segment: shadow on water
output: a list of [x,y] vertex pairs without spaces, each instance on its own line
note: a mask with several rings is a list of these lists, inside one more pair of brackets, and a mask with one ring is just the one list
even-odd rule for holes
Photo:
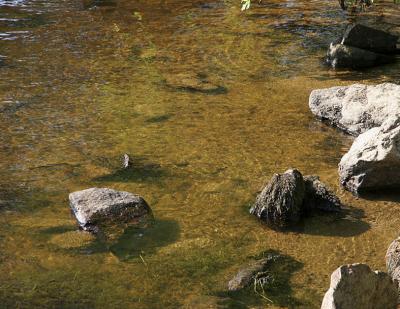
[[158,164],[145,162],[143,158],[138,157],[134,157],[132,161],[132,165],[127,168],[120,168],[109,174],[97,177],[93,179],[93,181],[102,182],[139,182],[143,181],[156,182],[160,181],[161,178],[168,176],[168,172],[164,169]]
[[180,228],[177,222],[173,220],[157,220],[151,227],[145,228],[130,227],[126,229],[122,235],[115,243],[110,246],[110,251],[121,260],[127,261],[126,260],[138,258],[142,254],[154,254],[158,248],[165,246],[178,240],[180,233]]
[[370,224],[362,220],[365,216],[363,210],[351,207],[342,208],[342,211],[338,213],[326,213],[318,211],[304,218],[299,225],[289,230],[292,232],[297,232],[305,234],[314,235],[338,237],[353,237],[361,234],[371,229]]
[[279,306],[293,308],[304,304],[293,296],[293,290],[290,283],[293,274],[303,268],[303,264],[290,256],[282,254],[274,250],[267,250],[251,258],[257,260],[267,257],[272,254],[280,257],[268,267],[267,271],[273,275],[273,282],[264,287],[264,294],[261,293],[259,288],[256,293],[253,285],[238,291],[225,291],[217,292],[216,296],[220,297],[219,305],[223,308],[250,308],[264,304],[273,304]]
[[366,192],[358,194],[359,197],[370,201],[384,201],[400,203],[400,189],[398,188],[392,188],[390,189],[381,189],[374,191]]
[[155,253],[158,248],[165,246],[178,240],[180,233],[180,229],[178,223],[172,220],[156,220],[149,227],[137,226],[131,226],[122,231],[119,237],[115,239],[110,235],[100,235],[96,236],[88,232],[78,231],[77,227],[72,225],[66,225],[53,227],[40,230],[36,237],[42,241],[52,244],[55,250],[71,254],[80,254],[87,255],[110,252],[122,261],[140,258],[141,255],[146,255]]

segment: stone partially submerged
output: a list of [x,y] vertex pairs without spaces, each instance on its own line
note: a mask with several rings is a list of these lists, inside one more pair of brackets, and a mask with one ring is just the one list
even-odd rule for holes
[[358,24],[351,24],[347,26],[342,39],[341,44],[358,48],[377,53],[384,54],[395,54],[398,52],[397,45],[396,47],[399,38],[398,36],[381,30],[372,28],[364,25]]
[[339,212],[341,209],[341,203],[339,198],[320,180],[318,176],[304,176],[305,190],[306,193],[304,203],[304,208],[311,210],[319,210],[329,212]]
[[267,224],[273,226],[282,228],[292,223],[298,222],[300,220],[302,213],[302,207],[305,194],[305,188],[302,174],[297,169],[291,169],[282,174],[275,174],[267,185],[257,197],[254,206],[251,208],[250,213],[255,215]]
[[267,273],[267,269],[277,260],[281,257],[278,255],[271,254],[265,258],[255,261],[245,266],[241,269],[238,272],[228,283],[228,291],[238,291],[254,284],[258,278],[259,279],[264,278],[264,281],[267,281],[269,277],[273,281],[272,274]]
[[391,115],[400,113],[400,86],[392,83],[385,83],[373,86],[357,84],[349,86],[344,86],[313,90],[310,95],[309,100],[309,106],[312,113],[319,118],[327,121],[333,125],[351,134],[356,136],[374,127],[379,126]]
[[101,225],[106,225],[112,223],[120,224],[127,223],[135,223],[152,218],[152,211],[144,199],[138,195],[123,191],[118,191],[106,188],[91,188],[85,190],[74,192],[69,195],[70,206],[79,224],[84,230],[95,231]]
[[340,200],[320,181],[318,176],[305,176],[304,179],[302,175],[297,169],[291,169],[282,174],[275,174],[257,197],[254,205],[250,208],[250,213],[255,215],[268,225],[272,227],[283,228],[299,222],[302,216],[314,210],[318,210],[334,212],[340,211],[341,207]]
[[359,24],[350,24],[347,27],[341,39],[336,42],[331,43],[327,55],[327,63],[334,68],[345,68],[360,69],[393,62],[396,60],[395,55],[398,51],[396,46],[398,38],[397,36],[383,31]]
[[362,264],[352,264],[350,265],[344,265],[335,270],[331,276],[331,281],[329,290],[325,294],[322,304],[321,309],[395,309],[397,306],[397,287],[388,274],[378,271],[372,271],[368,265]]
[[333,68],[347,68],[358,69],[371,67],[379,65],[386,64],[393,62],[396,59],[390,55],[386,55],[362,49],[355,47],[349,46],[342,44],[337,44],[331,43],[327,53],[326,61]]
[[356,193],[360,193],[366,191],[374,191],[380,189],[400,188],[400,115],[393,115],[384,122],[381,127],[373,128],[358,136],[355,140],[349,151],[344,155],[339,164],[339,171],[340,181],[343,186],[350,191]]

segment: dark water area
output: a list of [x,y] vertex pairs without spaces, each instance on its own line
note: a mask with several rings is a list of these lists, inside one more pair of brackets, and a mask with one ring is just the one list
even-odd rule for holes
[[[399,32],[398,9],[387,3],[357,16],[342,12],[335,1],[267,0],[241,13],[239,1],[130,1],[120,0],[0,1],[0,308],[319,308],[332,271],[343,263],[366,262],[373,268],[385,270],[384,255],[389,244],[398,234],[400,206],[395,198],[356,198],[338,187],[337,163],[352,143],[352,138],[315,120],[308,108],[308,97],[312,89],[356,83],[400,82],[400,64],[395,64],[358,72],[334,71],[324,66],[322,59],[330,42],[336,39],[348,21],[359,21]],[[264,183],[276,172],[282,172],[295,166],[305,174],[316,174],[335,191],[348,208],[342,218],[316,215],[305,219],[300,229],[284,233],[270,230],[248,214],[248,208]],[[156,220],[149,229],[129,229],[112,244],[105,244],[88,234],[79,232],[68,207],[68,193],[94,186],[128,191],[142,195],[152,207]],[[268,250],[282,253],[288,262],[281,287],[268,293],[272,303],[254,295],[226,293],[227,283],[242,264]],[[175,87],[168,82],[185,73],[203,86],[218,85],[218,91],[193,91],[193,87]],[[120,171],[120,158],[125,152],[131,155],[133,169]]]

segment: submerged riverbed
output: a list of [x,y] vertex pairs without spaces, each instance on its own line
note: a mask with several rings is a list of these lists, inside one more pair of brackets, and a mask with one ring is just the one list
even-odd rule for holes
[[[389,244],[398,234],[400,206],[393,197],[381,196],[368,200],[355,198],[338,186],[337,163],[352,143],[352,138],[315,120],[308,108],[308,97],[312,89],[363,82],[400,81],[399,63],[362,72],[332,71],[323,65],[322,58],[330,41],[337,37],[347,21],[355,18],[342,12],[335,1],[266,0],[241,14],[239,1],[103,1],[0,0],[0,303],[2,308],[175,308],[318,308],[328,287],[330,273],[343,263],[366,262],[373,268],[385,270],[384,255]],[[291,232],[274,232],[248,214],[248,209],[263,184],[276,172],[282,172],[294,166],[306,174],[316,174],[337,193],[348,208],[344,218],[316,215],[306,219],[298,230]],[[124,190],[142,195],[153,209],[156,221],[148,230],[131,229],[109,247],[80,232],[68,207],[68,193],[94,186]],[[260,297],[226,294],[227,283],[243,263],[269,249],[290,257],[286,281],[268,295],[273,304]],[[188,73],[212,80],[227,91],[205,93],[167,87],[165,81],[168,77]],[[392,28],[393,16],[387,16],[378,9],[372,20],[387,28]],[[120,171],[120,159],[125,152],[130,154],[134,165],[132,171]]]

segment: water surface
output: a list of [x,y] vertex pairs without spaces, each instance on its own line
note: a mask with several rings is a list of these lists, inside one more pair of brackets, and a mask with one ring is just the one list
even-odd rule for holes
[[[361,72],[335,72],[323,66],[322,59],[328,43],[336,38],[348,20],[360,19],[378,23],[381,27],[398,29],[395,18],[378,7],[373,14],[356,17],[344,14],[334,1],[267,0],[242,14],[237,1],[98,1],[2,0],[0,4],[0,221],[0,300],[3,308],[235,308],[319,308],[333,270],[343,263],[365,262],[377,269],[384,269],[385,249],[398,233],[400,205],[388,198],[357,199],[338,186],[337,164],[352,142],[351,138],[316,121],[308,109],[308,97],[311,89],[363,82],[400,81],[399,64]],[[277,232],[269,229],[248,214],[248,208],[264,183],[276,172],[282,172],[295,166],[305,174],[318,174],[338,195],[348,208],[343,218],[316,215],[306,219],[297,231]],[[138,193],[148,201],[157,217],[154,226],[146,230],[129,229],[115,243],[105,245],[84,234],[79,233],[68,206],[68,193],[93,186],[106,187]],[[268,250],[277,250],[291,261],[281,290],[269,291],[272,304],[260,297],[226,294],[227,283],[242,264]],[[164,79],[181,73],[198,75],[224,87],[225,92],[205,93],[167,87]],[[125,152],[132,156],[134,167],[129,173],[119,170],[120,158]]]

